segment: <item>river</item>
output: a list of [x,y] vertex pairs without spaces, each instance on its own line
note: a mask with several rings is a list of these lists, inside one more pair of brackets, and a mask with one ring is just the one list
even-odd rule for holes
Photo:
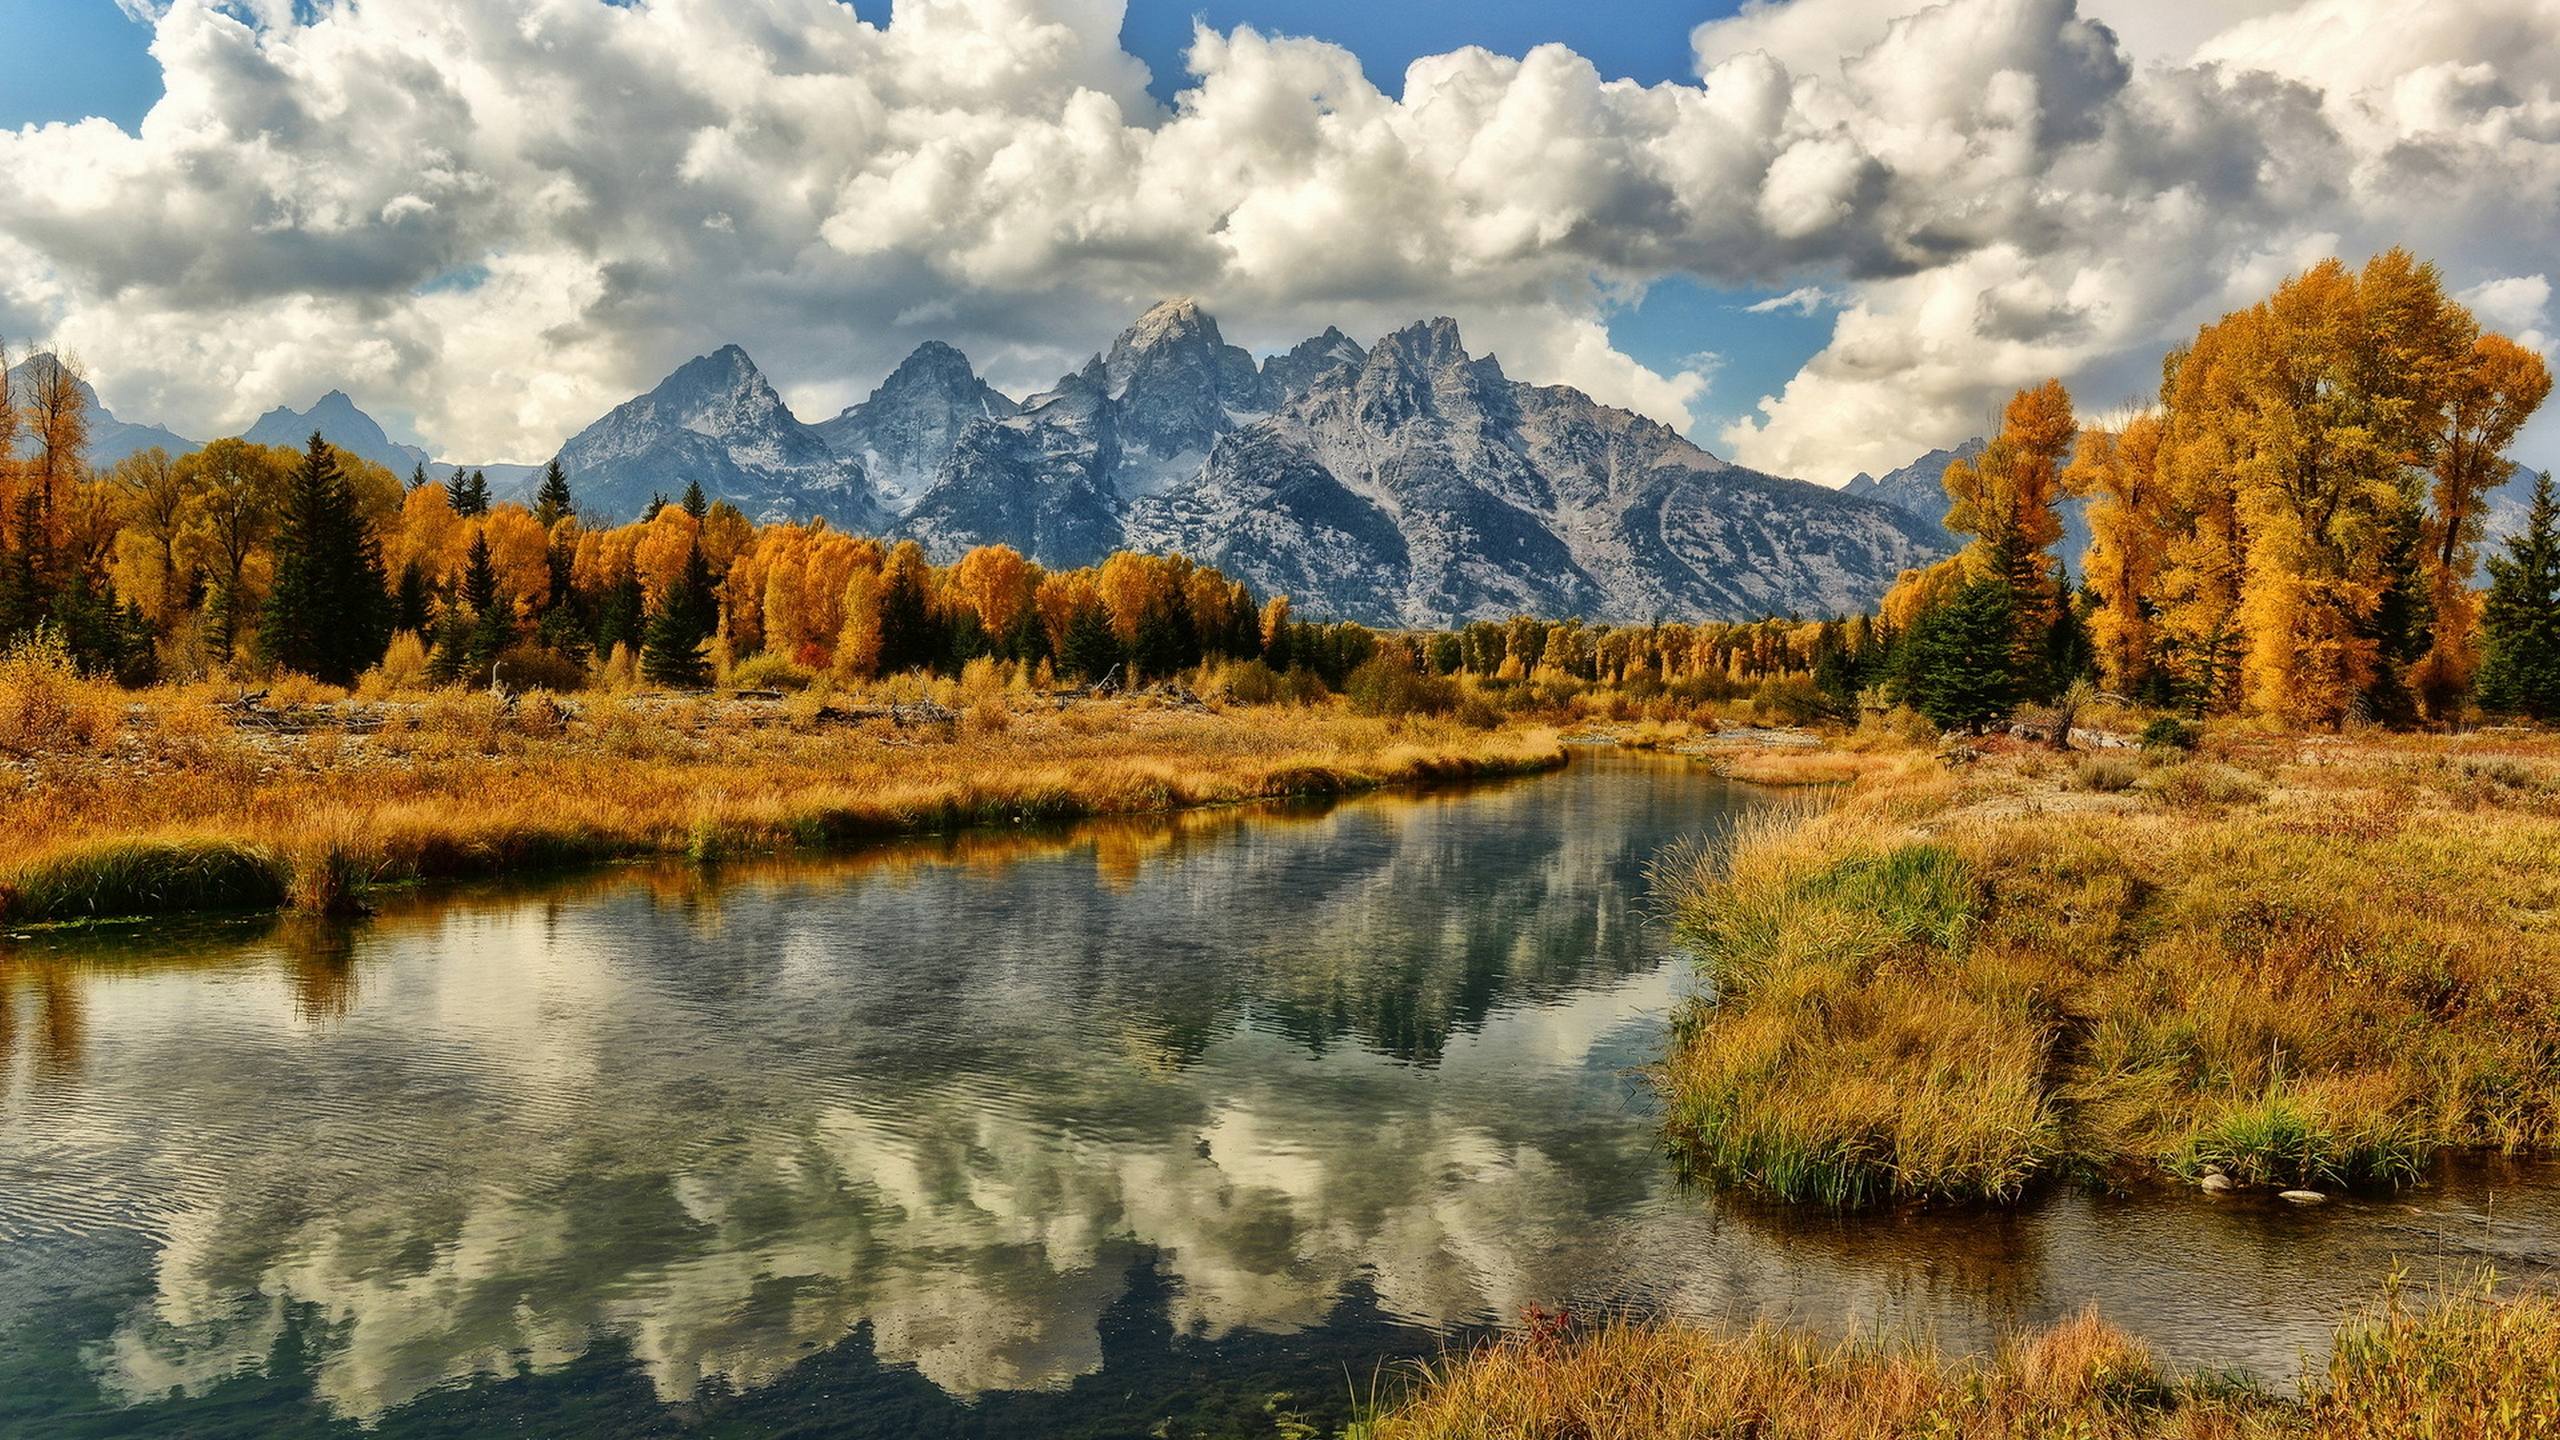
[[1158,1436],[1324,1434],[1404,1356],[1429,1355],[1540,1305],[1579,1304],[1917,1335],[1969,1349],[2092,1303],[2179,1362],[2296,1378],[2344,1308],[2374,1296],[2395,1263],[2430,1278],[2560,1265],[2560,1184],[2549,1169],[2464,1167],[2419,1190],[2298,1212],[2243,1198],[2058,1196],[2020,1212],[1807,1218],[1682,1189],[1659,1155],[1641,1077],[1691,976],[1644,905],[1644,865],[1673,841],[1715,833],[1759,798],[1675,761],[1591,752],[1557,775],[1465,789],[906,844],[825,860],[728,867],[632,866],[544,884],[403,896],[365,922],[202,922],[30,937],[0,953],[0,1436]]

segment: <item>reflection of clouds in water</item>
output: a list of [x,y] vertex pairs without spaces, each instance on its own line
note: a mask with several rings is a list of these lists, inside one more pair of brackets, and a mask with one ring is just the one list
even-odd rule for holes
[[[1314,1326],[1365,1273],[1388,1311],[1436,1325],[1499,1317],[1574,1283],[1564,1237],[1596,1229],[1588,1180],[1549,1153],[1549,1137],[1610,1127],[1617,1082],[1583,1073],[1590,1047],[1665,1002],[1658,974],[1609,979],[1642,959],[1611,927],[1629,916],[1631,866],[1700,811],[1621,782],[1596,802],[1582,785],[1348,809],[1320,819],[1142,835],[1001,868],[903,869],[884,882],[751,884],[707,902],[625,885],[573,904],[467,907],[360,937],[361,982],[344,1017],[300,1026],[273,969],[249,969],[229,987],[254,1002],[127,1023],[126,983],[90,975],[128,1068],[91,1077],[100,1091],[156,1090],[170,1112],[79,1148],[140,1163],[165,1207],[150,1299],[91,1355],[111,1392],[135,1400],[263,1364],[299,1306],[319,1320],[318,1391],[341,1414],[372,1416],[444,1380],[565,1363],[606,1332],[624,1337],[664,1398],[688,1397],[709,1376],[754,1387],[868,1321],[877,1352],[957,1394],[1060,1384],[1100,1365],[1097,1325],[1142,1246],[1162,1250],[1176,1329],[1207,1336]],[[96,1092],[49,1115],[48,1125],[93,1125],[117,1108]],[[1339,1042],[1348,1031],[1433,1057],[1430,1069]],[[1650,1167],[1647,1134],[1618,1115],[1620,1163]],[[1294,1011],[1276,1030],[1237,1026],[1276,996]],[[262,1123],[208,1125],[231,1105]]]

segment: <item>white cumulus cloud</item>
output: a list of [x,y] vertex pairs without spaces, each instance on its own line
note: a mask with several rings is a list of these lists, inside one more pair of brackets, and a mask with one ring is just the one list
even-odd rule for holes
[[[2162,343],[2307,254],[2408,242],[2464,286],[2545,274],[2560,201],[2560,0],[2302,0],[2177,8],[2106,0],[1792,0],[1700,27],[1694,84],[1611,82],[1570,49],[1456,50],[1380,78],[1325,41],[1202,28],[1170,106],[1119,43],[1119,0],[825,0],[395,0],[310,4],[133,3],[151,22],[167,93],[133,132],[99,119],[0,135],[0,323],[77,347],[115,406],[208,434],[338,384],[378,410],[410,412],[441,453],[530,459],[687,356],[739,340],[798,398],[856,395],[922,339],[951,339],[1012,388],[1045,385],[1160,295],[1196,294],[1246,343],[1275,348],[1334,322],[1359,335],[1446,313],[1522,378],[1572,384],[1683,426],[1696,422],[1709,368],[1645,366],[1609,341],[1611,309],[1668,275],[1835,308],[1831,342],[1721,438],[1746,464],[1832,481],[1970,434],[2006,388],[2052,373],[2103,387],[2132,387]],[[1731,352],[1730,336],[1702,333],[1690,350]]]

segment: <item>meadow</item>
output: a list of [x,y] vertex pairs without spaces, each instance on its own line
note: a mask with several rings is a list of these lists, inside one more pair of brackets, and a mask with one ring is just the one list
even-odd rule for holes
[[1865,1440],[1881,1437],[2010,1437],[2025,1440],[2370,1440],[2466,1437],[2513,1440],[2560,1434],[2560,1305],[2547,1298],[2499,1295],[2486,1288],[2434,1304],[2406,1304],[2396,1295],[2339,1326],[2328,1363],[2304,1375],[2297,1394],[2283,1396],[2213,1376],[2176,1373],[2135,1340],[2090,1313],[2011,1341],[1988,1359],[1951,1357],[1921,1343],[1827,1342],[1764,1327],[1738,1332],[1611,1319],[1580,1327],[1552,1320],[1423,1369],[1408,1396],[1362,1426],[1358,1440]]
[[291,677],[272,685],[250,724],[236,711],[237,688],[209,685],[121,691],[21,656],[0,667],[0,917],[18,925],[221,908],[347,911],[382,887],[662,854],[711,860],[981,825],[1017,826],[1518,773],[1563,763],[1554,730],[1528,722],[1472,723],[1429,715],[1363,715],[1330,696],[1266,704],[1172,694],[1069,698],[1042,693],[989,664],[958,678],[905,677],[838,692],[819,686],[781,696],[612,690],[507,697],[456,689],[354,696]]
[[1828,753],[1742,757],[1761,780],[1841,781],[1764,812],[1722,849],[1666,859],[1656,880],[1705,981],[1659,1070],[1671,1154],[1698,1177],[1775,1199],[1844,1208],[1911,1202],[2012,1203],[2060,1182],[2119,1187],[2164,1181],[2310,1192],[2408,1183],[2448,1151],[2547,1152],[2560,1132],[2560,805],[2560,740],[2538,733],[2292,735],[2237,724],[2205,730],[2196,745],[2066,754],[2002,737],[1938,754],[1869,732]]

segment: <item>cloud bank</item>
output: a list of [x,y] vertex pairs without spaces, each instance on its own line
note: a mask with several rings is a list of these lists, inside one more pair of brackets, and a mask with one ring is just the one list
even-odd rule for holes
[[1276,345],[1336,322],[1358,333],[1448,312],[1522,377],[1565,383],[1686,427],[1709,376],[1649,369],[1610,343],[1609,312],[1666,275],[1837,305],[1830,340],[1779,393],[1713,439],[1746,464],[1833,482],[1975,431],[2008,387],[2062,373],[2100,403],[2140,392],[2163,342],[2318,255],[2409,243],[2545,343],[2560,201],[2560,0],[2258,0],[2177,10],[2125,0],[1793,0],[1699,27],[1695,84],[1614,83],[1562,46],[1510,58],[1471,48],[1416,61],[1391,93],[1337,45],[1239,30],[1196,34],[1187,89],[1161,107],[1119,42],[1119,0],[903,0],[892,23],[834,1],[365,0],[362,5],[173,1],[153,22],[168,93],[133,134],[98,119],[0,137],[0,326],[77,347],[117,408],[210,434],[273,402],[341,385],[455,453],[531,458],[687,356],[741,340],[811,412],[852,399],[922,338],[950,338],[1011,387],[1042,385],[1161,294],[1198,294],[1247,344]]

